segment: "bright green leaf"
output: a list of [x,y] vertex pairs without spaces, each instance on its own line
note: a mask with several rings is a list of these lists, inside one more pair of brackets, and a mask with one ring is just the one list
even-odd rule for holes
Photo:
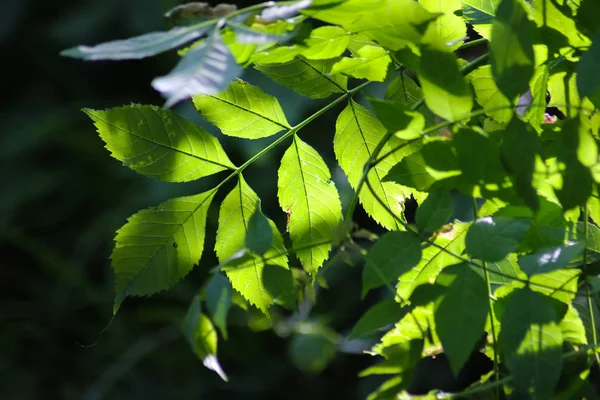
[[492,71],[499,89],[508,99],[512,99],[524,93],[533,74],[534,65],[533,38],[533,27],[520,0],[502,0],[496,11],[496,18],[493,23],[492,34],[492,40],[490,44]]
[[[372,113],[352,100],[350,100],[348,105],[340,114],[336,123],[336,133],[334,139],[334,149],[337,160],[348,177],[349,184],[355,189],[362,175],[364,166],[374,150],[386,133],[386,129]],[[389,213],[385,208],[380,205],[374,195],[378,196],[397,218],[403,218],[404,201],[411,195],[411,190],[391,182],[382,182],[383,178],[394,164],[398,162],[411,151],[411,147],[405,147],[391,155],[371,169],[366,177],[375,191],[375,195],[371,193],[366,183],[359,194],[359,199],[365,210],[370,216],[387,229],[399,229],[401,225]],[[399,144],[399,140],[392,137],[390,141],[384,145],[380,154],[385,154],[393,149],[393,145]]]
[[111,256],[112,263],[116,276],[116,295],[114,309],[115,314],[125,297],[149,295],[171,287],[190,272],[194,265],[199,263],[203,251],[208,208],[216,191],[212,190],[198,195],[171,199],[157,207],[143,210],[130,217],[125,225],[118,230],[115,240],[116,244]]
[[[401,103],[406,104],[407,108],[411,107],[424,96],[423,95],[421,88],[417,85],[415,81],[406,75],[405,72],[401,72],[389,85],[386,90],[385,99]],[[433,124],[436,122],[434,114],[426,107],[421,107],[420,111],[423,115],[428,124]]]
[[434,315],[436,324],[436,328],[445,353],[448,357],[455,376],[459,373],[473,351],[477,342],[481,340],[489,310],[488,289],[485,281],[480,271],[465,263],[444,268],[435,282],[448,287],[440,302],[436,306]]
[[245,241],[246,247],[251,251],[259,255],[262,255],[271,248],[273,241],[273,232],[269,221],[262,213],[260,206],[260,199],[257,203],[256,209],[248,221]]
[[562,332],[563,340],[576,345],[587,345],[588,343],[584,324],[577,310],[573,305],[569,305],[568,309],[563,319],[560,323],[560,327]]
[[486,114],[495,120],[501,123],[508,123],[511,119],[514,113],[514,109],[511,101],[504,96],[497,87],[493,77],[490,65],[483,65],[466,76],[473,86],[477,102],[486,110]]
[[217,273],[210,278],[205,289],[204,296],[207,310],[215,324],[220,330],[224,338],[227,339],[227,320],[228,314],[233,302],[232,301],[233,290],[229,281],[223,274]]
[[[259,200],[256,194],[240,175],[240,180],[236,186],[227,196],[221,205],[219,216],[219,225],[216,239],[215,250],[220,261],[222,263],[245,247],[245,240],[247,233],[249,221],[256,207]],[[240,292],[248,301],[266,314],[269,307],[280,299],[268,289],[263,277],[266,261],[258,256],[253,256],[249,259],[245,259],[240,263],[234,266],[225,267],[224,269],[234,289]],[[273,242],[271,248],[263,255],[270,265],[282,269],[289,275],[287,259],[282,237],[273,223],[269,220],[273,233]],[[287,277],[281,274],[281,286],[291,289]]]
[[344,57],[333,65],[331,72],[333,74],[339,73],[361,79],[365,78],[372,81],[384,81],[387,74],[388,66],[392,60],[386,50],[377,46],[367,45],[362,47],[358,51],[358,56],[353,58]]
[[569,268],[557,270],[547,273],[534,275],[530,279],[531,285],[531,289],[538,292],[567,304],[573,301],[578,289],[578,280],[581,270],[576,268]]
[[467,117],[471,111],[473,104],[473,100],[470,88],[460,71],[456,56],[452,53],[447,52],[428,47],[421,50],[421,67],[419,71],[419,77],[424,95],[426,104],[434,113],[443,118],[452,121],[458,121]]
[[462,0],[462,3],[470,6],[482,12],[491,16],[495,16],[495,11],[499,4],[500,4],[500,0]]
[[456,155],[462,174],[467,181],[472,184],[492,183],[501,184],[506,180],[506,173],[500,158],[500,151],[496,142],[483,131],[465,128],[461,128],[454,136],[453,143],[456,151]]
[[101,111],[84,109],[85,113],[92,119],[102,139],[113,157],[121,161],[125,165],[139,173],[162,181],[177,182],[185,182],[205,177],[224,170],[234,168],[217,139],[195,124],[170,111],[151,106],[133,105]]
[[313,30],[310,35],[311,36],[304,41],[308,48],[301,53],[305,58],[313,60],[320,59],[329,59],[341,56],[348,46],[350,42],[350,35],[342,28],[335,26],[324,26]]
[[507,285],[520,278],[524,278],[524,274],[521,272],[517,262],[517,256],[514,254],[509,254],[507,257],[499,261],[493,262],[487,262],[486,266],[489,272],[489,280],[491,284]]
[[395,282],[399,276],[408,271],[419,263],[422,253],[420,240],[414,233],[406,232],[388,232],[379,239],[373,246],[367,255],[365,261],[365,266],[363,270],[363,287],[362,291],[363,297],[371,289],[375,288]]
[[267,137],[290,128],[289,124],[277,99],[265,93],[259,88],[237,79],[225,91],[215,95],[198,95],[193,98],[194,104],[206,120],[214,124],[226,135],[252,139]]
[[467,233],[465,241],[467,251],[472,257],[487,261],[499,261],[518,248],[531,224],[531,220],[527,218],[495,217],[482,217],[474,222]]
[[422,114],[409,110],[404,103],[378,100],[371,98],[369,100],[377,117],[389,132],[395,132],[395,137],[405,140],[410,140],[417,139],[423,136],[423,131],[425,127],[425,120]]
[[398,303],[390,299],[388,300],[384,300],[376,304],[365,313],[356,324],[349,335],[350,340],[375,333],[385,327],[396,323],[402,318],[405,312]]
[[323,263],[327,259],[339,225],[342,219],[342,210],[339,194],[333,182],[328,168],[318,152],[294,135],[294,141],[281,160],[281,165],[278,172],[278,195],[280,206],[288,215],[288,230],[298,257],[307,271],[314,273]]
[[285,86],[297,92],[302,95],[312,98],[324,98],[329,96],[334,93],[342,93],[346,91],[347,87],[347,77],[339,74],[330,76],[329,74],[336,59],[320,60],[308,60],[298,57],[291,61],[282,64],[266,65],[257,62],[255,68],[280,85]]
[[545,64],[537,68],[531,80],[530,86],[533,99],[529,107],[525,113],[525,118],[537,131],[541,130],[541,125],[544,121],[546,108],[546,98],[549,75],[548,68]]
[[526,288],[513,291],[506,300],[506,307],[501,322],[502,329],[499,340],[507,366],[511,372],[517,389],[525,393],[534,393],[537,398],[548,398],[552,394],[558,380],[562,367],[562,345],[563,341],[561,329],[558,325],[556,312],[549,299]]
[[444,13],[431,24],[434,25],[439,37],[447,44],[452,44],[448,47],[455,49],[460,46],[463,40],[467,35],[467,28],[464,20],[460,17],[454,14],[455,11],[462,9],[461,4],[461,0],[420,0],[419,3],[428,11],[434,13]]
[[534,254],[519,256],[519,263],[521,270],[529,276],[536,274],[547,273],[568,266],[571,261],[583,253],[585,246],[584,242],[576,242],[550,248],[541,249]]
[[416,222],[417,226],[421,232],[433,232],[440,228],[442,225],[446,224],[452,215],[453,209],[453,203],[449,192],[445,190],[433,190],[428,196],[423,203],[417,208],[416,217]]

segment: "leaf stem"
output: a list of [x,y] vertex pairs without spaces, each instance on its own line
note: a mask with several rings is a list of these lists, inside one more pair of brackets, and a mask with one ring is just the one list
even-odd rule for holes
[[475,40],[464,43],[460,46],[459,46],[457,50],[461,50],[472,47],[482,44],[484,44],[488,42],[488,39],[484,38],[480,38]]

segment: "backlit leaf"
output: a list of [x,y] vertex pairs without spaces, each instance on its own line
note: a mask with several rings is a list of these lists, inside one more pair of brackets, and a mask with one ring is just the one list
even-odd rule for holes
[[215,324],[219,329],[226,340],[228,336],[227,331],[227,319],[229,311],[232,305],[233,290],[229,281],[223,274],[217,273],[212,276],[208,282],[204,293],[205,301],[207,310]]
[[440,37],[445,44],[452,43],[449,47],[455,49],[460,46],[467,34],[467,28],[464,20],[460,17],[454,14],[454,12],[462,9],[461,0],[446,0],[442,1],[438,0],[420,0],[419,3],[428,11],[434,13],[444,13],[431,24],[434,25],[439,37]]
[[302,55],[308,59],[314,60],[321,59],[329,59],[341,56],[348,46],[350,42],[350,35],[342,28],[335,26],[324,26],[315,29],[311,32],[310,37],[305,40],[305,44],[309,47],[301,53]]
[[333,74],[340,73],[354,77],[359,79],[364,78],[374,81],[384,81],[387,74],[388,65],[390,65],[391,59],[386,50],[377,46],[366,45],[358,50],[358,56],[353,58],[344,57],[333,65],[331,72]]
[[195,124],[170,111],[151,106],[133,105],[101,111],[84,109],[85,113],[92,119],[102,139],[113,157],[123,162],[124,165],[142,174],[161,181],[184,182],[201,178],[234,167],[216,138]]
[[473,86],[477,102],[486,110],[486,114],[495,120],[501,123],[508,123],[511,119],[514,113],[511,101],[504,96],[497,87],[492,75],[491,65],[485,65],[470,73],[467,78]]
[[376,304],[365,313],[356,324],[349,335],[349,339],[357,338],[371,334],[372,334],[385,327],[394,324],[400,320],[405,313],[399,304],[391,299],[387,300],[384,300]]
[[318,152],[294,135],[294,141],[285,153],[282,159],[278,174],[278,195],[280,206],[288,215],[288,222],[287,226],[294,248],[298,249],[296,255],[300,260],[307,271],[314,273],[323,263],[327,259],[339,225],[342,219],[342,212],[339,194],[333,182],[328,168]]
[[531,224],[531,220],[527,218],[495,217],[482,217],[474,222],[467,233],[465,242],[467,251],[472,257],[487,261],[498,261],[502,259],[511,252],[515,251],[519,246]]
[[530,276],[536,274],[547,273],[562,268],[567,267],[571,261],[583,253],[585,246],[584,242],[575,242],[551,248],[540,249],[536,253],[522,256],[519,256],[519,264],[523,272]]
[[171,199],[157,207],[143,210],[130,217],[125,225],[118,230],[115,240],[116,244],[111,256],[112,263],[116,276],[116,295],[114,309],[115,314],[125,297],[149,295],[170,288],[190,272],[194,265],[199,263],[203,251],[208,208],[216,191],[212,190],[198,195]]
[[277,99],[265,93],[260,88],[237,79],[224,92],[214,95],[199,95],[193,97],[194,104],[206,120],[214,124],[226,135],[252,139],[267,137],[290,128],[289,124]]

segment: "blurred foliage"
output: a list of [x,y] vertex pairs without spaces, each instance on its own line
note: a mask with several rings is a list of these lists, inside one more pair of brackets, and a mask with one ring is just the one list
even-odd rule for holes
[[[347,334],[368,306],[384,295],[384,291],[370,293],[366,300],[360,301],[360,270],[345,263],[353,257],[335,257],[328,267],[328,289],[321,291],[312,314],[319,317],[312,328],[291,340],[285,326],[275,330],[251,331],[265,329],[262,317],[235,307],[230,318],[229,340],[220,343],[219,358],[231,381],[227,383],[202,366],[179,331],[179,324],[198,286],[206,280],[209,269],[218,264],[214,252],[206,251],[198,268],[172,290],[150,298],[128,300],[109,327],[114,291],[114,279],[109,260],[114,232],[136,211],[172,197],[197,193],[217,184],[213,177],[184,185],[160,183],[136,174],[109,157],[89,120],[80,110],[85,107],[100,109],[135,103],[162,105],[163,99],[148,85],[152,78],[169,71],[178,58],[174,53],[141,61],[84,63],[58,56],[60,50],[80,43],[93,44],[166,28],[162,14],[180,2],[176,0],[57,0],[52,2],[0,1],[0,47],[5,55],[3,86],[6,98],[0,111],[1,130],[0,143],[0,285],[5,296],[1,317],[0,397],[7,399],[116,399],[135,398],[154,399],[225,398],[265,399],[286,397],[292,399],[363,398],[382,381],[373,378],[357,380],[357,373],[372,363],[371,356],[345,355],[368,347],[363,343],[345,343],[336,356],[327,337],[337,332]],[[264,201],[263,213],[285,228],[285,216],[277,207],[275,187],[277,164],[283,153],[282,148],[249,169],[245,176]],[[249,71],[243,77],[279,99],[292,125],[320,107],[320,102],[312,102]],[[317,120],[302,137],[317,148],[331,168],[334,160],[331,140],[339,107]],[[213,127],[205,127],[216,134],[234,163],[239,164],[264,147],[265,140],[249,142],[221,136]],[[213,247],[219,198],[213,203],[208,218],[207,249]],[[331,171],[345,203],[352,194],[340,170]],[[184,103],[175,110],[201,124],[191,104]],[[368,230],[379,230],[360,210],[355,221]],[[307,359],[302,349],[319,353],[323,359]],[[336,332],[324,332],[317,322],[324,321]],[[253,3],[238,1],[240,8]]]

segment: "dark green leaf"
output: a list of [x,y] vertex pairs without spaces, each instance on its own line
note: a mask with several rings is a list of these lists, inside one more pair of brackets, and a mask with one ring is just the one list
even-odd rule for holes
[[425,121],[421,113],[409,111],[405,104],[398,102],[384,101],[371,98],[369,100],[374,110],[375,114],[389,132],[396,132],[395,136],[401,139],[410,140],[421,137],[425,125]]
[[102,139],[113,157],[121,161],[125,165],[139,173],[162,181],[177,182],[184,182],[202,178],[227,169],[233,169],[234,166],[226,155],[217,139],[195,124],[170,111],[151,106],[133,105],[101,111],[84,109],[85,113],[92,119]]
[[519,263],[521,270],[529,276],[536,274],[547,273],[568,266],[571,261],[583,253],[585,246],[584,242],[575,242],[551,248],[540,249],[540,250],[533,254],[523,256],[519,256]]
[[227,46],[223,41],[219,32],[214,32],[202,45],[189,51],[168,75],[156,78],[152,82],[152,86],[168,99],[164,107],[169,107],[180,101],[199,94],[216,94],[226,89],[231,81],[237,77],[241,70]]
[[61,52],[61,55],[76,58],[87,60],[110,60],[139,59],[155,55],[181,46],[204,35],[208,31],[212,29],[214,24],[208,24],[203,26],[183,27],[177,27],[165,32],[154,32],[123,40],[113,41],[94,46],[78,46]]
[[421,232],[433,232],[435,231],[448,222],[452,215],[453,209],[453,203],[450,194],[447,190],[435,190],[430,193],[423,203],[417,208],[416,219],[417,226]]
[[472,257],[480,259],[484,261],[499,261],[518,248],[531,224],[531,220],[527,218],[495,217],[482,217],[474,222],[468,230],[465,241],[467,251]]
[[549,398],[552,393],[560,375],[562,367],[562,346],[563,340],[556,312],[554,307],[547,297],[532,291],[528,288],[513,291],[506,300],[506,306],[501,321],[502,325],[499,340],[507,365],[512,374],[514,383],[519,391],[526,393],[535,393],[536,398]]
[[386,358],[386,360],[367,369],[361,372],[358,376],[363,377],[373,375],[381,375],[398,374],[406,372],[415,367],[421,358],[421,354],[423,349],[423,340],[417,339],[395,344],[385,348],[382,355]]
[[381,301],[367,311],[360,319],[354,327],[349,335],[349,339],[360,338],[358,337],[369,335],[374,333],[389,325],[395,324],[397,322],[402,318],[405,312],[398,303],[391,299]]
[[273,240],[273,232],[269,221],[262,213],[259,200],[253,215],[249,218],[245,241],[246,247],[253,252],[257,254],[262,255],[271,248]]
[[363,297],[371,289],[375,288],[395,282],[401,274],[408,271],[419,263],[422,252],[419,238],[414,233],[404,232],[388,232],[379,239],[373,246],[366,257],[366,261],[363,273],[363,287],[362,291]]
[[477,342],[481,340],[489,310],[488,289],[480,270],[473,267],[466,263],[462,263],[445,268],[437,278],[436,283],[448,287],[440,302],[436,305],[435,314],[436,329],[455,376],[459,373],[473,351]]
[[464,128],[461,128],[454,136],[453,142],[462,174],[467,181],[472,184],[494,183],[500,184],[505,180],[506,172],[502,165],[498,146],[484,131]]
[[209,280],[204,292],[206,306],[209,313],[216,326],[219,328],[224,338],[227,339],[227,319],[229,311],[232,305],[232,289],[231,284],[227,278],[221,273],[217,273]]
[[199,263],[204,247],[206,220],[208,209],[216,191],[212,190],[197,195],[172,199],[156,207],[143,210],[130,217],[125,225],[120,228],[115,239],[116,244],[111,256],[113,266],[116,276],[116,295],[114,309],[116,313],[125,297],[149,295],[169,288],[190,272],[194,265]]
[[292,361],[296,367],[305,372],[318,373],[325,369],[330,362],[336,355],[336,344],[329,335],[319,332],[311,332],[309,333],[300,333],[295,335],[291,340],[289,349]]
[[490,44],[492,71],[499,89],[508,99],[512,99],[524,93],[528,88],[528,84],[533,74],[534,66],[533,37],[533,26],[520,0],[502,0],[496,11],[496,18],[493,23],[492,34],[492,40]]

